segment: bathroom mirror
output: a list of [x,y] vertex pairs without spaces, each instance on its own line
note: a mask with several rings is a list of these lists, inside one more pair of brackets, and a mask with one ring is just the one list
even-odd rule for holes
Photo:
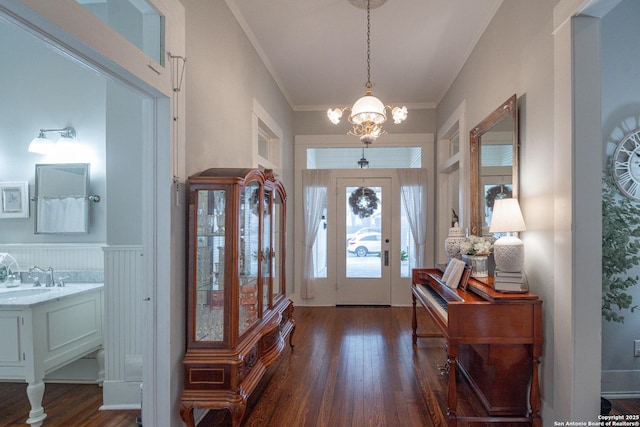
[[477,235],[487,234],[490,226],[494,200],[502,198],[518,198],[518,140],[516,95],[513,95],[470,131],[470,203],[471,215],[470,234]]
[[89,164],[83,163],[72,164],[37,164],[35,174],[35,234],[54,233],[89,233]]

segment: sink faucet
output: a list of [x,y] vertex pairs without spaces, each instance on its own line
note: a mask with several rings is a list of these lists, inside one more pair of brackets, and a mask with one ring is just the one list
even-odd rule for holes
[[32,277],[30,273],[34,272],[46,273],[45,282],[45,287],[51,287],[55,286],[54,275],[53,269],[50,265],[46,270],[36,266],[34,266],[29,269],[29,277],[33,279],[34,287],[40,287],[41,285],[40,281],[38,276]]

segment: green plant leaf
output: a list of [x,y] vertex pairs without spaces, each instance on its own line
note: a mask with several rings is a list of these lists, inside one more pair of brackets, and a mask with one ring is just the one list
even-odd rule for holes
[[640,209],[629,199],[620,195],[611,174],[611,170],[608,168],[603,174],[602,205],[602,315],[608,321],[624,323],[624,316],[619,313],[620,310],[628,310],[633,313],[638,307],[633,305],[633,297],[625,291],[637,285],[639,280],[638,276],[630,276],[628,271],[640,264]]

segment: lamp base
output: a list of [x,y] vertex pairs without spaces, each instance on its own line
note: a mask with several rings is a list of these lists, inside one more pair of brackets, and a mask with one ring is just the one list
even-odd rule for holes
[[499,270],[506,272],[518,272],[522,271],[524,263],[524,244],[518,237],[512,236],[503,236],[494,243],[494,256],[496,267]]

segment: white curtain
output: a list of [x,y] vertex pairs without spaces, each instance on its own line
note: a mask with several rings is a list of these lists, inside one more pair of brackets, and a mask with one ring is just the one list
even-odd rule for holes
[[315,277],[314,270],[313,249],[320,223],[322,219],[323,209],[325,205],[330,175],[330,170],[312,170],[302,170],[303,200],[303,215],[304,237],[303,265],[301,291],[301,298],[311,298],[315,296],[314,281]]
[[412,169],[398,169],[397,171],[400,187],[402,202],[405,208],[409,224],[416,247],[416,262],[414,268],[421,268],[425,266],[426,246],[427,224],[427,170],[414,168]]

